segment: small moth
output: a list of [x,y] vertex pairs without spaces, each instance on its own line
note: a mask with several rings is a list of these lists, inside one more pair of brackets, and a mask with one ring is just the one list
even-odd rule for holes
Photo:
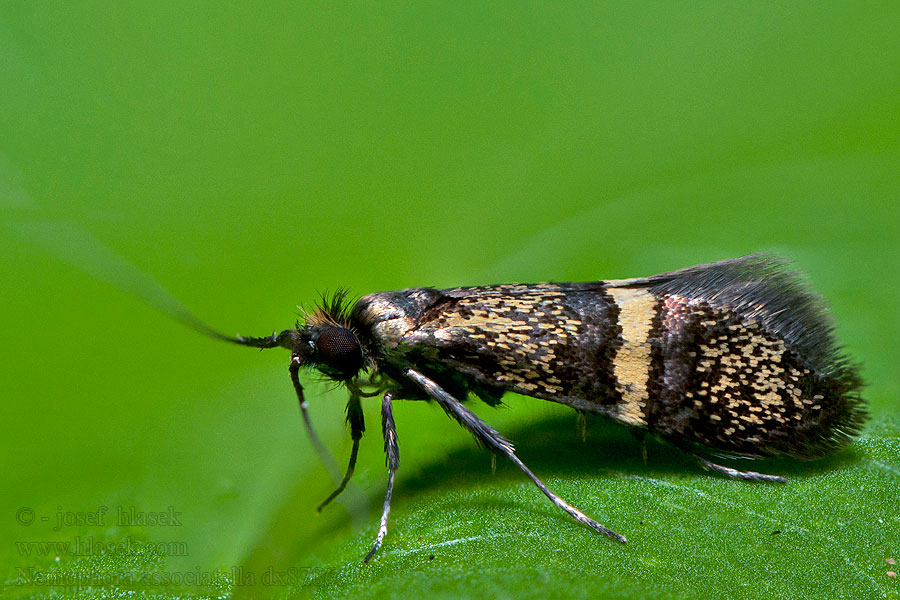
[[399,463],[398,436],[391,410],[396,400],[432,400],[488,449],[512,461],[559,508],[597,532],[624,543],[626,538],[593,520],[549,489],[518,457],[513,445],[463,404],[471,396],[496,406],[507,391],[565,404],[582,413],[595,413],[652,433],[694,456],[703,467],[742,480],[784,482],[782,477],[725,467],[703,456],[818,458],[848,443],[861,427],[866,414],[858,371],[836,343],[824,303],[782,259],[768,255],[752,255],[643,278],[582,283],[506,284],[446,289],[416,288],[365,295],[351,305],[344,290],[326,299],[292,328],[266,337],[227,337],[199,323],[199,328],[220,339],[257,348],[283,347],[291,351],[289,371],[308,431],[313,436],[299,374],[302,368],[313,368],[348,389],[347,418],[353,445],[344,480],[319,509],[343,491],[353,472],[364,424],[360,398],[379,395],[388,475],[380,527],[365,563],[376,554],[386,534],[392,491]]

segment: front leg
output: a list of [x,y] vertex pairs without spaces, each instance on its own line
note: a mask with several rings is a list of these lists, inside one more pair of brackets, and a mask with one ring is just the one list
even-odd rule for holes
[[289,373],[297,397],[303,420],[308,436],[313,446],[321,461],[333,479],[337,482],[340,475],[340,471],[334,458],[321,441],[314,429],[311,422],[308,411],[308,404],[305,398],[303,388],[298,375],[301,364],[300,356],[293,352],[289,366]]
[[364,559],[364,563],[368,563],[381,546],[387,531],[387,524],[390,511],[390,505],[396,470],[399,466],[399,452],[395,425],[392,413],[392,403],[394,396],[393,391],[388,391],[383,394],[382,411],[382,425],[386,458],[386,464],[388,468],[388,480],[386,493],[380,525],[373,547]]
[[547,487],[518,457],[515,453],[513,445],[492,428],[481,420],[471,411],[432,380],[413,369],[406,369],[405,374],[419,385],[428,395],[439,403],[446,413],[457,421],[474,436],[476,440],[494,452],[505,456],[520,468],[545,495],[559,508],[567,513],[579,522],[584,524],[596,531],[624,543],[626,538],[591,519],[579,510],[565,501]]

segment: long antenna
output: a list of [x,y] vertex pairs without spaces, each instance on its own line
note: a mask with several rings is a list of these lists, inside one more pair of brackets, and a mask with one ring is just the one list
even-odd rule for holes
[[163,314],[204,335],[221,341],[263,349],[278,347],[292,348],[291,329],[263,337],[231,336],[218,331],[200,319],[175,298],[153,277],[141,271],[131,263],[103,245],[100,241],[73,223],[65,221],[29,221],[8,224],[11,228],[25,238],[35,242],[58,258],[85,273],[129,293]]
[[6,224],[22,237],[39,245],[55,257],[91,276],[129,293],[165,315],[204,335],[227,342],[257,347],[276,347],[275,336],[263,338],[245,338],[225,334],[211,327],[193,314],[150,275],[142,272],[128,261],[106,247],[97,239],[74,223],[60,220],[23,221]]
[[[289,330],[263,337],[230,336],[215,329],[200,319],[168,292],[164,286],[151,276],[141,271],[127,260],[106,247],[97,239],[73,222],[58,220],[36,220],[7,223],[8,227],[22,237],[37,244],[54,256],[81,271],[114,287],[127,292],[159,312],[199,333],[221,341],[263,349],[279,347],[293,348],[293,331]],[[312,444],[321,461],[337,484],[341,480],[342,474],[335,459],[325,447],[313,429],[305,405],[301,403],[302,415],[305,428]]]

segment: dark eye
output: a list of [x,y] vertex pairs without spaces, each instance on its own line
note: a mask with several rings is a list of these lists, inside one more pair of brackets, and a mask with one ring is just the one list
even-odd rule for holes
[[358,339],[354,333],[344,327],[332,327],[321,332],[316,342],[317,358],[320,368],[328,374],[340,378],[348,378],[354,376],[363,366],[363,355]]

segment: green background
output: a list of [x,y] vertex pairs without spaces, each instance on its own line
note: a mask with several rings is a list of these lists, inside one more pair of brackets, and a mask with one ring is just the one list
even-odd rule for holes
[[[896,3],[476,3],[106,3],[0,3],[0,382],[0,597],[352,597],[413,596],[697,598],[899,598],[900,583],[884,560],[900,556],[900,419],[897,412],[900,293],[900,9]],[[610,278],[643,275],[765,249],[793,258],[832,305],[839,336],[863,367],[872,417],[859,442],[819,463],[771,462],[753,467],[792,478],[785,487],[723,480],[652,440],[644,464],[640,444],[621,427],[591,419],[583,443],[570,410],[534,400],[508,396],[505,409],[474,408],[517,444],[524,461],[567,499],[629,538],[626,547],[602,539],[559,514],[512,466],[500,463],[492,476],[490,458],[432,404],[400,403],[395,408],[402,462],[387,542],[372,565],[360,564],[377,527],[385,477],[377,400],[365,403],[369,426],[353,491],[317,518],[314,509],[332,485],[302,432],[282,350],[258,353],[200,337],[156,312],[127,291],[158,299],[155,280],[205,320],[224,331],[258,335],[291,325],[298,302],[311,303],[319,291],[349,285],[356,293],[413,286]],[[342,417],[345,393],[307,378],[312,417],[341,465],[350,449]],[[116,510],[176,511],[176,526],[117,524]],[[97,587],[21,583],[24,572],[97,580]],[[107,506],[104,522],[55,527],[56,516],[95,511]],[[26,543],[78,541],[96,545],[74,557]],[[170,575],[172,579],[129,584],[121,573]]]

